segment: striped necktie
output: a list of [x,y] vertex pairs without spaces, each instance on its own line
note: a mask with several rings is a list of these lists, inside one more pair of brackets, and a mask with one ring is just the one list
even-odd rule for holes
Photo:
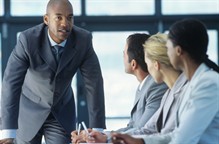
[[55,45],[53,49],[52,48],[57,64],[59,62],[61,55],[63,51],[63,47],[58,45]]

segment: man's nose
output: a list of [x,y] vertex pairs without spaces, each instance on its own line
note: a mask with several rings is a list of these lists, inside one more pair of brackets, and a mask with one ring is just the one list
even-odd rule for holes
[[67,19],[68,18],[63,18],[61,22],[61,25],[65,27],[68,26],[68,22],[69,23]]

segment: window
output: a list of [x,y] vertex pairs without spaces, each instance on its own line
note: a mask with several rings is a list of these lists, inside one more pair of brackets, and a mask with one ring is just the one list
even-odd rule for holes
[[[2,51],[0,51],[0,92],[2,87]],[[2,43],[1,43],[2,37],[0,32],[0,50],[2,49]],[[0,107],[0,118],[1,118],[1,107]],[[1,96],[0,96],[0,103],[1,103]],[[1,134],[1,133],[0,134]],[[1,136],[1,135],[0,135]]]
[[168,15],[172,14],[176,15],[185,14],[219,14],[219,0],[162,0],[162,12],[164,15]]
[[207,53],[209,57],[209,59],[210,59],[217,64],[218,64],[218,31],[216,30],[208,30],[209,40],[208,49]]
[[[14,16],[41,16],[45,14],[46,12],[46,6],[49,0],[33,0],[29,1],[25,0],[11,0],[11,15]],[[81,15],[81,0],[70,0],[71,4],[72,3],[74,10],[74,15]]]
[[155,5],[154,0],[109,0],[105,1],[101,0],[86,0],[86,15],[105,15],[109,16],[118,15],[153,15],[155,12]]
[[2,0],[0,0],[0,16],[3,16],[4,14],[4,1]]

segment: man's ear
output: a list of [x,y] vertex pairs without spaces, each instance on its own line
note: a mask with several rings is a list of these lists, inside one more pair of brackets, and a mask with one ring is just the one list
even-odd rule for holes
[[177,56],[179,56],[183,54],[183,50],[182,50],[181,46],[178,45],[175,47]]
[[132,59],[130,63],[133,71],[135,68],[136,70],[137,64],[136,60]]
[[48,25],[48,15],[46,13],[43,18],[45,24]]

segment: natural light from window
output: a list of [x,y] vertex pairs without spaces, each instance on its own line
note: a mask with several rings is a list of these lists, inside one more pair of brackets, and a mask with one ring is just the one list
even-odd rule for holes
[[[11,15],[14,16],[43,16],[46,12],[46,6],[49,0],[11,0]],[[73,6],[73,11],[75,16],[81,15],[81,0],[70,0]]]

